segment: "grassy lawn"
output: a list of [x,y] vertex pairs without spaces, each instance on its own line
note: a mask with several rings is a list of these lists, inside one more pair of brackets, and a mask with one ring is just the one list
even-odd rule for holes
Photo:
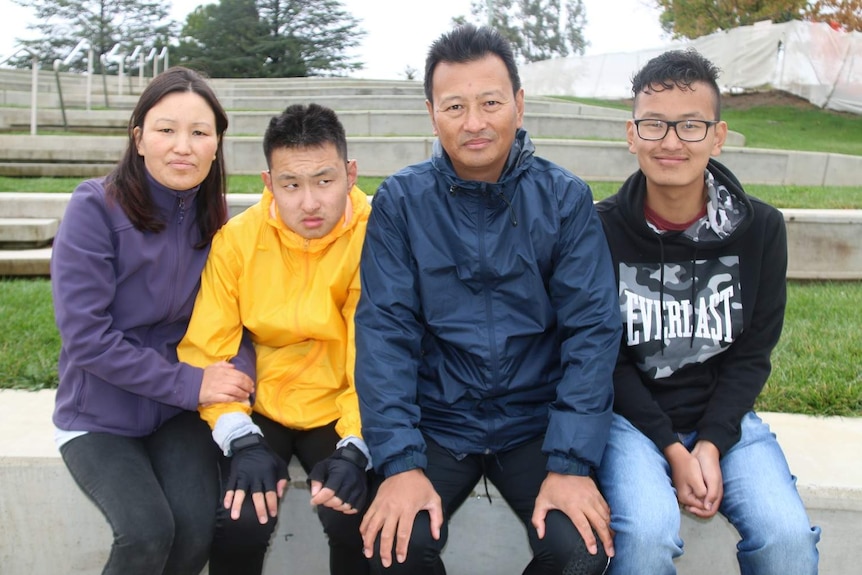
[[[773,373],[757,404],[757,409],[804,414],[862,416],[862,316],[862,283],[803,283],[791,282],[789,286],[789,300],[783,337],[773,357]],[[4,328],[0,333],[0,387],[19,389],[38,389],[57,387],[56,363],[60,342],[53,318],[53,310],[49,282],[45,279],[7,279],[0,281],[0,313],[5,319]]]
[[[862,187],[829,187],[752,185],[745,187],[748,193],[781,208],[824,209],[862,209]],[[0,176],[0,192],[31,192],[70,193],[81,180],[74,178],[16,178]],[[245,175],[229,176],[228,192],[259,194],[263,188],[259,176]],[[600,200],[616,192],[622,182],[590,182],[595,199]],[[380,177],[365,177],[359,176],[358,186],[368,194],[373,194],[384,178]]]

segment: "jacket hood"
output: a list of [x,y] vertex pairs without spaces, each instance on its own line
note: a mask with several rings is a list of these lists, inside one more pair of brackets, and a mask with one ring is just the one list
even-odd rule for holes
[[[754,212],[750,200],[737,179],[727,168],[711,158],[703,174],[707,191],[707,214],[683,232],[668,232],[663,235],[667,240],[704,248],[733,241],[745,231],[753,220]],[[628,227],[640,235],[654,240],[658,232],[644,217],[644,207],[646,192],[646,177],[642,171],[638,170],[627,179],[620,189],[617,198],[617,206]]]
[[[529,165],[529,161],[534,155],[535,147],[525,129],[519,128],[516,132],[515,138],[505,165],[497,184],[506,184],[512,181]],[[485,183],[462,179],[456,174],[449,155],[444,149],[438,137],[433,143],[431,161],[434,168],[443,174],[449,184],[467,189],[471,189],[479,187]]]
[[274,197],[271,191],[265,187],[263,191],[260,206],[264,213],[267,224],[277,230],[282,242],[291,249],[301,249],[313,253],[322,251],[344,234],[354,229],[359,221],[367,219],[371,209],[366,195],[359,187],[354,185],[348,196],[348,202],[344,214],[338,224],[324,237],[315,239],[307,239],[288,228],[278,216],[271,216],[271,205],[277,211],[277,207],[273,206]]

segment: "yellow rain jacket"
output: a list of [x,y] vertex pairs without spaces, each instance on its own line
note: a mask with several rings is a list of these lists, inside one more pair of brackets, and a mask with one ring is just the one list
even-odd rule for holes
[[[337,420],[336,430],[340,437],[361,436],[360,416],[354,385],[354,313],[360,294],[359,261],[370,209],[366,195],[355,185],[349,194],[353,214],[321,239],[306,240],[285,226],[279,217],[269,215],[274,195],[265,188],[260,202],[230,220],[214,237],[188,330],[178,349],[179,360],[200,367],[236,356],[244,328],[249,330],[257,355],[256,399],[253,410],[287,427],[303,430],[320,427]],[[214,429],[220,415],[240,411],[250,415],[252,407],[245,403],[221,403],[198,408],[202,417]]]

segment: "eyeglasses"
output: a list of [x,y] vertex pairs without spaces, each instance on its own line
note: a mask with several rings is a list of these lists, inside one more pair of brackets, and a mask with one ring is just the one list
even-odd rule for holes
[[679,140],[686,142],[699,142],[706,138],[709,128],[719,122],[713,121],[686,119],[677,121],[668,121],[656,119],[636,119],[634,122],[638,136],[643,140],[652,141],[657,141],[665,138],[670,128],[673,127]]

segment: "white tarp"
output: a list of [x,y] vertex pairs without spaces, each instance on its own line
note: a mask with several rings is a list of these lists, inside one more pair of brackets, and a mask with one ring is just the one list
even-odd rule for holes
[[862,33],[836,31],[824,23],[793,21],[780,24],[766,22],[719,32],[690,41],[670,43],[662,47],[641,51],[556,59],[522,65],[520,69],[522,82],[529,95],[566,95],[612,99],[630,98],[631,78],[649,59],[667,50],[693,47],[715,63],[722,70],[719,82],[723,90],[779,89],[807,99],[819,107],[862,114]]

